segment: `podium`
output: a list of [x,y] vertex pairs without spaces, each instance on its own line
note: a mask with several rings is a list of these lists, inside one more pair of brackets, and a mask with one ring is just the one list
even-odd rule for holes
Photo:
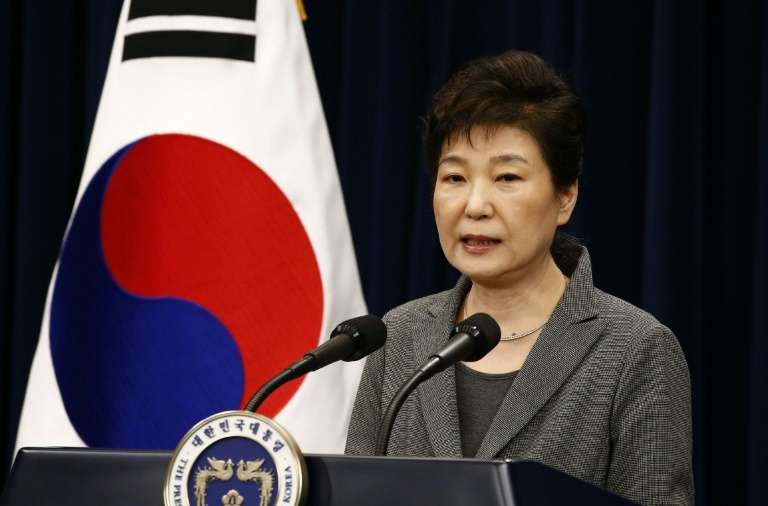
[[[307,506],[479,505],[490,506],[629,505],[634,503],[538,463],[530,461],[383,457],[365,457],[307,454],[305,458],[307,466]],[[104,506],[163,506],[162,489],[167,465],[171,457],[171,452],[131,451],[58,448],[24,448],[19,451],[0,501],[0,506],[80,506],[88,504]]]

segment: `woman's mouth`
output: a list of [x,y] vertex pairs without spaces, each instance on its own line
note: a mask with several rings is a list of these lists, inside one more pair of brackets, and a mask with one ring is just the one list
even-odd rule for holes
[[465,250],[470,253],[478,254],[488,252],[501,242],[500,240],[490,237],[470,234],[461,237],[461,241]]

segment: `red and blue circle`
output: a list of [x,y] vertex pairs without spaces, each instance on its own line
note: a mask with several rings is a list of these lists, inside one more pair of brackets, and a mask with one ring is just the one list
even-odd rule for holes
[[[67,413],[80,438],[89,446],[133,448],[172,448],[194,423],[216,412],[240,408],[261,384],[317,344],[322,325],[323,291],[317,261],[307,234],[290,201],[264,171],[229,147],[191,135],[168,134],[147,136],[117,151],[98,171],[88,185],[77,208],[62,249],[53,292],[50,321],[51,352],[57,381]],[[293,382],[274,393],[260,411],[273,417],[293,395],[301,382]]]

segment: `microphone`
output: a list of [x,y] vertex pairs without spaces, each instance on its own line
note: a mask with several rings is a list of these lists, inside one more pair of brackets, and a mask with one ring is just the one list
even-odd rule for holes
[[342,322],[333,330],[329,339],[318,347],[307,353],[302,358],[268,381],[252,396],[246,406],[247,411],[255,412],[267,397],[275,390],[287,382],[340,360],[349,361],[355,361],[368,355],[381,347],[386,339],[387,333],[386,327],[379,317],[372,315],[364,315]]
[[417,386],[428,379],[459,361],[476,361],[483,357],[495,347],[500,340],[501,332],[497,322],[490,316],[484,313],[477,313],[460,322],[455,326],[447,343],[429,358],[421,367],[416,370],[408,381],[402,385],[390,402],[383,418],[377,438],[376,455],[384,455],[387,447],[394,421],[404,401]]

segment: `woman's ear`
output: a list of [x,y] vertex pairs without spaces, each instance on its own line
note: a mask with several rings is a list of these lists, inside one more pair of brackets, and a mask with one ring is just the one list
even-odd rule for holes
[[573,211],[574,210],[578,195],[578,179],[575,182],[565,189],[558,192],[557,196],[559,204],[557,225],[560,226],[565,225],[569,221]]

